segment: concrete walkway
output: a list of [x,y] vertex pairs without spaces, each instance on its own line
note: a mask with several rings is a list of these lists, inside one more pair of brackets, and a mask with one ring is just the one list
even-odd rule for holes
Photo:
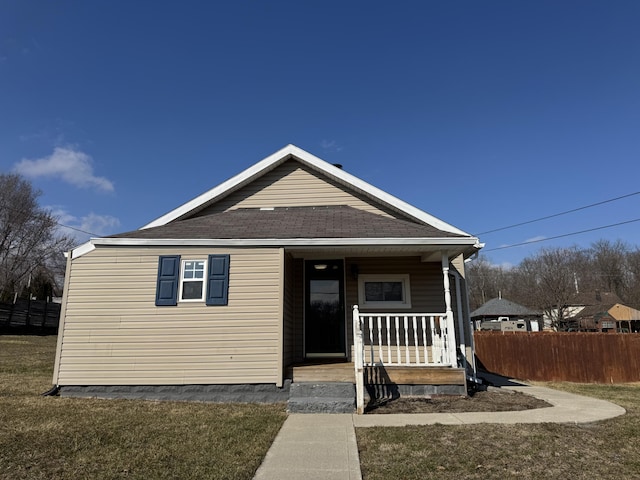
[[288,417],[255,476],[254,480],[290,479],[357,480],[361,477],[355,431],[355,427],[426,425],[430,424],[463,425],[486,423],[505,424],[528,423],[588,423],[620,416],[626,412],[623,408],[609,402],[541,387],[531,386],[508,381],[501,388],[523,392],[548,402],[553,407],[513,412],[480,412],[458,413],[356,415],[346,414],[292,414]]
[[625,409],[610,402],[542,387],[517,384],[512,386],[506,386],[500,387],[506,390],[515,390],[546,401],[553,407],[509,412],[473,412],[457,413],[357,415],[353,416],[355,427],[391,426],[425,425],[438,423],[448,425],[464,425],[485,423],[504,424],[529,423],[589,423],[619,416],[626,413]]
[[256,473],[254,480],[360,480],[361,474],[353,418],[352,414],[290,414],[275,439],[262,464]]

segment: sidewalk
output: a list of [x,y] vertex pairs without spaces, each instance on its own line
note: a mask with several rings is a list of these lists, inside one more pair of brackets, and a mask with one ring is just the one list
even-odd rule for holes
[[505,412],[476,412],[454,413],[370,415],[353,415],[354,427],[425,425],[438,423],[448,425],[464,425],[485,423],[504,424],[529,423],[588,423],[604,420],[622,415],[626,413],[625,409],[610,402],[542,387],[515,384],[511,386],[501,386],[506,390],[515,390],[546,401],[553,406],[539,409]]
[[290,414],[275,439],[262,464],[256,473],[254,480],[361,480],[360,466],[352,414]]
[[312,480],[361,480],[359,460],[355,432],[355,427],[425,425],[438,423],[448,425],[465,425],[485,423],[505,424],[526,423],[588,423],[608,419],[624,414],[625,410],[621,407],[606,401],[559,391],[542,387],[530,386],[507,381],[501,388],[519,391],[549,402],[553,407],[511,412],[491,412],[356,415],[346,414],[292,414],[288,417],[253,480],[297,479]]

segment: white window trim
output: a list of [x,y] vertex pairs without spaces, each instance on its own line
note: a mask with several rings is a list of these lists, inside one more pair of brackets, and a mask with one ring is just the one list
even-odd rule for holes
[[[374,308],[393,309],[397,308],[404,309],[411,309],[410,278],[410,274],[367,274],[358,276],[358,298],[360,308]],[[403,290],[403,301],[399,302],[395,301],[367,302],[365,296],[365,282],[401,282]]]
[[[178,301],[179,303],[200,302],[204,302],[206,297],[206,293],[207,269],[207,258],[203,259],[181,259],[180,271],[179,284]],[[183,285],[185,281],[194,281],[194,279],[184,279],[185,265],[186,262],[203,262],[202,294],[202,297],[197,299],[182,299],[183,291]]]

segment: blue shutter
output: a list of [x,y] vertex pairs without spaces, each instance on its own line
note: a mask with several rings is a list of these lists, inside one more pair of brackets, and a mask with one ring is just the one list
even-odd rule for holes
[[208,260],[208,275],[207,282],[206,305],[228,305],[229,269],[230,255],[209,255]]
[[159,259],[157,284],[156,297],[156,306],[173,306],[177,305],[178,288],[180,261],[180,255],[174,255],[172,256],[160,256]]

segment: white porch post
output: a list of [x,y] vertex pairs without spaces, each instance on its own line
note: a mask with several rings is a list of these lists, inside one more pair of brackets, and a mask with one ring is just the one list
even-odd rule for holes
[[447,334],[447,347],[449,355],[448,361],[451,366],[457,367],[456,340],[455,335],[454,318],[451,302],[451,292],[449,274],[449,261],[448,256],[445,251],[442,255],[442,266],[445,298]]
[[358,305],[353,305],[353,325],[354,347],[354,361],[355,375],[356,397],[356,410],[359,415],[364,414],[364,382],[363,333],[361,327]]
[[[466,318],[463,311],[462,300],[462,294],[460,274],[454,270],[453,274],[454,274],[456,289],[456,297],[458,317],[457,321],[458,325],[458,329],[460,337],[459,341],[460,343],[460,349],[462,357],[468,363],[466,348],[466,340],[465,329],[464,325]],[[462,366],[466,368],[466,363]]]

